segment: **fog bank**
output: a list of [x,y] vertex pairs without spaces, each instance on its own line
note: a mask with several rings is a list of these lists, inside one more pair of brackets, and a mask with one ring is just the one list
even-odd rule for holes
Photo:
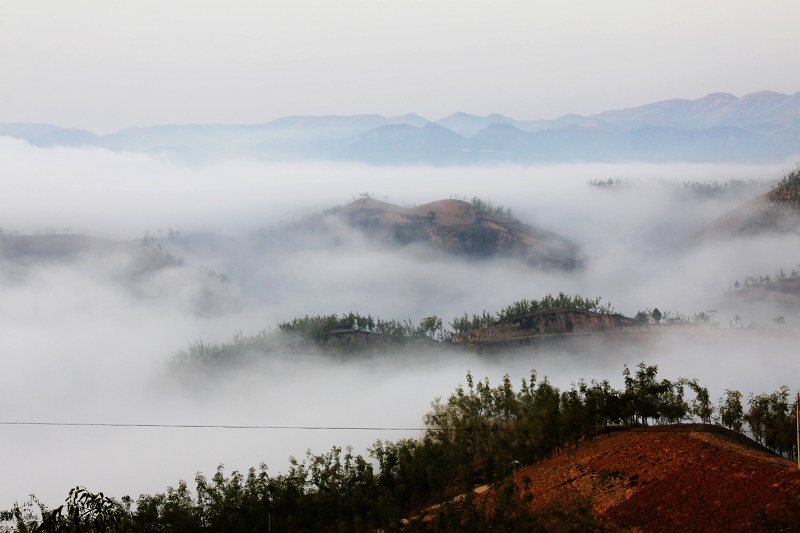
[[[5,257],[0,263],[0,400],[3,421],[419,427],[433,397],[448,395],[468,371],[497,380],[508,372],[516,384],[534,368],[563,388],[580,378],[609,378],[620,387],[622,364],[658,363],[665,377],[698,377],[716,399],[726,387],[755,392],[772,391],[800,369],[793,354],[793,336],[750,336],[737,332],[713,342],[681,337],[624,348],[598,348],[579,353],[528,352],[489,357],[472,354],[411,353],[361,359],[344,359],[302,354],[266,358],[255,366],[187,381],[171,374],[167,362],[174,352],[191,341],[222,342],[239,330],[248,335],[298,315],[352,311],[412,321],[435,314],[447,322],[464,313],[494,312],[512,301],[561,291],[602,297],[628,316],[647,307],[688,314],[714,308],[723,327],[734,313],[763,323],[779,313],[786,315],[786,330],[798,325],[792,311],[721,304],[720,296],[735,280],[797,266],[798,235],[785,235],[684,245],[694,231],[749,198],[736,196],[703,197],[651,181],[656,178],[675,181],[772,179],[781,173],[777,166],[687,165],[579,165],[449,168],[257,163],[241,160],[194,168],[147,156],[94,150],[41,149],[0,138],[5,190],[0,199],[0,224],[6,233],[78,233],[126,241],[119,246],[60,258]],[[415,432],[389,432],[51,427],[2,427],[0,454],[6,459],[0,509],[33,493],[55,506],[75,484],[116,496],[159,491],[223,463],[230,470],[267,463],[272,473],[286,470],[288,456],[350,443],[362,454],[374,440],[414,436]],[[467,261],[414,246],[398,248],[375,243],[333,219],[324,219],[324,231],[308,232],[296,222],[365,192],[397,204],[418,204],[449,197],[479,197],[511,207],[519,219],[577,242],[587,257],[585,268],[572,272],[535,271],[509,260]],[[147,230],[154,236],[147,257],[180,256],[184,263],[166,268],[141,267],[141,239]],[[588,180],[629,179],[632,186],[607,189],[588,186]],[[226,282],[207,274],[226,274]],[[182,235],[168,238],[170,227]]]

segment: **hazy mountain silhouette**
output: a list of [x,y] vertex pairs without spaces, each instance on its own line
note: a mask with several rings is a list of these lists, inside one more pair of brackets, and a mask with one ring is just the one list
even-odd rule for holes
[[787,95],[765,90],[740,97],[725,93],[714,93],[695,100],[674,99],[630,108],[606,111],[590,116],[568,114],[552,120],[516,120],[498,113],[482,117],[459,111],[434,123],[414,113],[390,118],[377,115],[338,116],[292,116],[254,125],[169,125],[124,129],[110,135],[96,135],[86,130],[62,128],[45,124],[0,124],[0,135],[23,139],[37,146],[97,146],[113,150],[168,153],[187,159],[206,159],[240,155],[270,159],[316,159],[361,161],[376,164],[400,164],[423,163],[441,165],[505,162],[636,161],[778,162],[800,153],[800,93]]

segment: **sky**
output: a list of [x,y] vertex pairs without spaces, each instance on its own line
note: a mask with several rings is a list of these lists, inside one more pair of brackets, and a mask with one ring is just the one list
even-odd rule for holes
[[588,114],[673,98],[698,98],[713,92],[729,92],[739,96],[764,89],[790,94],[800,90],[800,71],[793,67],[800,41],[795,22],[800,19],[800,3],[793,1],[550,1],[365,1],[361,0],[268,2],[142,1],[126,3],[95,1],[5,1],[0,5],[0,122],[42,122],[108,133],[124,127],[174,123],[258,123],[289,115],[336,114],[400,114],[416,112],[434,121],[459,110],[480,115],[498,112],[519,119],[554,118],[569,112]]

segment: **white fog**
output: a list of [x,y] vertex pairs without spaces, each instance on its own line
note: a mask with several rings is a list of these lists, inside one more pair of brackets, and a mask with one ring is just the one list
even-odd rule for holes
[[[243,159],[205,165],[189,165],[151,156],[94,149],[39,148],[2,137],[0,147],[4,191],[0,197],[0,224],[5,234],[69,233],[132,242],[149,233],[185,265],[133,281],[124,275],[131,257],[127,247],[82,254],[67,260],[1,260],[0,265],[0,422],[43,422],[370,427],[420,427],[433,398],[448,395],[468,372],[497,381],[508,372],[516,385],[534,368],[563,389],[580,378],[607,378],[620,387],[623,364],[656,363],[664,376],[698,378],[717,399],[727,387],[749,392],[772,391],[799,369],[792,336],[757,339],[742,335],[695,343],[682,338],[636,347],[579,351],[523,351],[501,355],[448,352],[342,357],[307,354],[268,355],[254,365],[208,372],[196,377],[177,376],[168,364],[174,353],[196,339],[219,344],[238,332],[251,334],[297,316],[352,311],[414,321],[435,314],[447,322],[464,313],[498,310],[512,301],[561,292],[601,298],[627,316],[652,307],[688,314],[716,308],[723,328],[736,312],[746,321],[768,321],[777,311],[720,306],[720,298],[735,280],[797,267],[800,238],[794,235],[720,241],[700,248],[684,244],[692,233],[751,197],[700,198],[658,182],[761,180],[777,179],[793,162],[776,165],[695,164],[565,164],[548,166],[436,167],[390,167],[329,163],[269,163]],[[376,440],[419,435],[417,431],[350,431],[2,426],[0,453],[5,459],[0,507],[33,493],[52,506],[75,484],[116,496],[156,492],[224,464],[228,471],[267,463],[272,473],[286,470],[288,457],[350,444],[361,454]],[[438,255],[419,247],[382,248],[346,227],[330,222],[324,237],[286,230],[293,221],[345,203],[364,191],[396,204],[421,204],[449,197],[480,197],[512,208],[519,220],[558,233],[582,246],[586,266],[570,273],[537,271],[511,261],[471,261]],[[627,179],[629,186],[605,189],[588,185],[589,180]],[[200,243],[189,247],[167,237],[170,228]],[[201,266],[230,277],[225,284],[210,283]],[[798,317],[786,315],[787,328],[796,326]]]

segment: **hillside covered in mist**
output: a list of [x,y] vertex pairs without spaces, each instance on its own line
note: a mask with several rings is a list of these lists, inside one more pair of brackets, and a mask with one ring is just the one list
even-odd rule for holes
[[[7,178],[0,224],[0,342],[3,359],[0,394],[9,421],[221,425],[417,427],[431,400],[470,371],[498,382],[506,372],[515,382],[535,367],[563,392],[582,376],[617,376],[610,386],[623,387],[617,369],[646,359],[669,375],[698,377],[715,400],[727,389],[773,391],[797,373],[796,338],[800,315],[795,304],[756,296],[769,285],[750,281],[781,273],[794,285],[799,235],[794,232],[728,236],[689,248],[681,244],[705,225],[774,188],[786,173],[777,165],[609,165],[430,167],[377,167],[347,164],[283,164],[236,160],[196,166],[146,154],[95,149],[42,148],[4,137],[0,142]],[[241,472],[263,461],[285,476],[285,457],[310,448],[316,453],[347,442],[363,457],[376,439],[418,438],[420,432],[265,432],[112,427],[10,426],[0,448],[8,463],[0,489],[1,509],[33,492],[52,508],[76,483],[112,496],[150,494],[221,464]],[[534,250],[539,258],[581,258],[576,268],[539,268],[524,259]]]

